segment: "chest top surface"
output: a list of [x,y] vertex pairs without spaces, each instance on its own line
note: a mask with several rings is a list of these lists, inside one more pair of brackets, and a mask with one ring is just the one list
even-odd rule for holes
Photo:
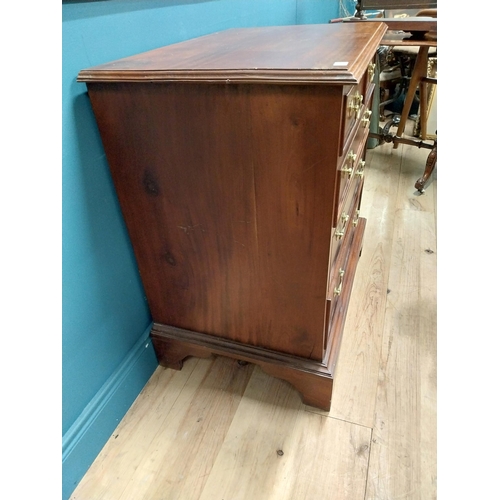
[[387,28],[384,23],[339,23],[334,24],[299,25],[247,28],[235,28],[181,42],[83,70],[79,74],[77,80],[83,82],[184,81],[215,83],[327,83],[350,84],[358,82],[377,48]]

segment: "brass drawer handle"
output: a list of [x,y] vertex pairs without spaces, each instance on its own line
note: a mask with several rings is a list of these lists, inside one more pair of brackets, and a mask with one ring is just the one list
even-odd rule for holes
[[342,237],[345,233],[347,227],[347,223],[349,219],[349,215],[344,213],[342,213],[341,220],[343,224],[342,228],[335,231],[334,235],[337,239],[341,239]]
[[356,94],[354,97],[358,103],[356,111],[356,119],[359,119],[360,117],[361,110],[361,106],[363,102],[363,95],[359,94],[359,92],[356,92]]
[[348,168],[347,167],[343,167],[340,172],[347,173],[349,178],[351,177],[353,172],[353,168],[352,167]]
[[356,100],[357,99],[353,98],[349,101],[348,106],[348,116],[350,117],[354,113],[357,115],[359,112],[359,104],[356,104]]
[[356,119],[359,119],[361,110],[361,106],[363,101],[364,96],[360,94],[357,90],[356,93],[351,99],[349,102],[348,107],[348,116],[352,116],[353,111],[355,113]]
[[356,227],[359,220],[360,212],[360,210],[356,210],[355,217],[352,222],[353,227]]
[[364,116],[361,120],[361,121],[363,128],[366,128],[368,126],[372,112],[371,110],[366,110],[364,114]]
[[342,269],[340,269],[339,272],[339,277],[340,281],[338,287],[334,288],[334,292],[333,290],[334,295],[340,295],[342,288],[343,282],[343,278],[345,271]]
[[376,64],[374,63],[369,63],[368,68],[369,81],[372,82],[373,82],[373,76],[374,78]]
[[363,178],[364,174],[364,168],[366,163],[365,160],[360,160],[359,165],[358,163],[358,168],[355,174],[361,178]]
[[[345,165],[339,170],[343,173],[347,173],[348,174],[348,178],[351,178],[354,168],[354,164],[357,157],[357,156],[352,150],[347,154]],[[347,166],[350,162],[351,163],[351,167],[347,167]]]

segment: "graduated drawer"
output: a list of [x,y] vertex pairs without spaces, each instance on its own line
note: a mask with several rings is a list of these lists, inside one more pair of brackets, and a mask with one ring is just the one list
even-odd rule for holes
[[[340,229],[343,235],[339,238],[335,236],[336,228],[332,229],[332,239],[330,267],[325,316],[324,348],[326,349],[331,336],[336,324],[343,323],[353,281],[356,264],[359,257],[361,241],[367,219],[359,218],[359,210],[363,186],[363,180],[353,183],[353,188],[348,197],[348,209],[344,210],[349,214],[345,228]],[[341,318],[335,317],[340,315]]]
[[341,138],[340,143],[339,156],[344,156],[352,140],[353,136],[361,118],[361,114],[363,110],[364,91],[365,85],[364,81],[360,83],[360,84],[344,88],[345,93],[343,96],[342,117],[341,126]]
[[362,249],[363,237],[366,225],[366,219],[360,218],[355,228],[349,231],[347,244],[342,249],[338,264],[335,268],[334,285],[333,292],[331,296],[327,298],[325,314],[324,350],[326,354],[329,348],[335,351],[340,342],[353,284],[358,260]]
[[334,221],[341,215],[341,207],[345,204],[346,198],[351,189],[350,186],[353,180],[361,177],[362,178],[364,174],[364,160],[365,146],[369,131],[369,127],[364,127],[362,124],[358,129],[355,137],[347,153],[339,162],[337,169],[337,191],[335,199],[338,200],[334,212]]
[[365,104],[370,102],[371,98],[375,85],[375,78],[376,64],[375,62],[376,58],[375,56],[369,64],[366,71],[365,77],[363,80],[364,86],[363,90],[365,98]]
[[328,290],[328,297],[332,299],[335,295],[334,289],[338,288],[338,282],[341,277],[340,272],[343,267],[349,248],[349,241],[352,236],[353,230],[356,227],[359,215],[359,208],[363,184],[363,177],[358,177],[350,186],[349,192],[344,203],[341,208],[339,216],[336,221],[336,226],[332,228],[331,236],[330,257],[330,270]]
[[344,87],[341,127],[341,138],[339,144],[339,156],[344,156],[346,153],[352,140],[359,122],[369,120],[371,113],[371,104],[373,93],[375,86],[374,81],[375,67],[375,57],[367,68],[359,84],[352,86],[348,86]]

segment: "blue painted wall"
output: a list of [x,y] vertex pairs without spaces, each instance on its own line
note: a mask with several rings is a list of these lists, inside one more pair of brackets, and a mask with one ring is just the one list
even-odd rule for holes
[[63,498],[67,498],[156,367],[156,359],[147,338],[151,322],[150,314],[132,250],[112,183],[103,149],[84,84],[76,82],[76,76],[81,69],[172,43],[232,27],[324,23],[338,15],[338,0],[138,0],[62,1],[62,73],[63,279],[63,381]]

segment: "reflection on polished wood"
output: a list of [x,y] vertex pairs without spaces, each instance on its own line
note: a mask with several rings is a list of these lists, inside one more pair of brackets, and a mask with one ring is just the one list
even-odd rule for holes
[[286,382],[267,375],[259,366],[223,357],[185,360],[183,371],[158,368],[74,492],[71,500],[134,500],[197,499],[288,500],[320,498],[340,500],[436,499],[436,178],[433,172],[422,196],[413,187],[429,152],[403,143],[396,151],[389,143],[367,151],[362,209],[367,219],[363,252],[356,274],[336,374],[329,413],[302,404],[298,392]]

